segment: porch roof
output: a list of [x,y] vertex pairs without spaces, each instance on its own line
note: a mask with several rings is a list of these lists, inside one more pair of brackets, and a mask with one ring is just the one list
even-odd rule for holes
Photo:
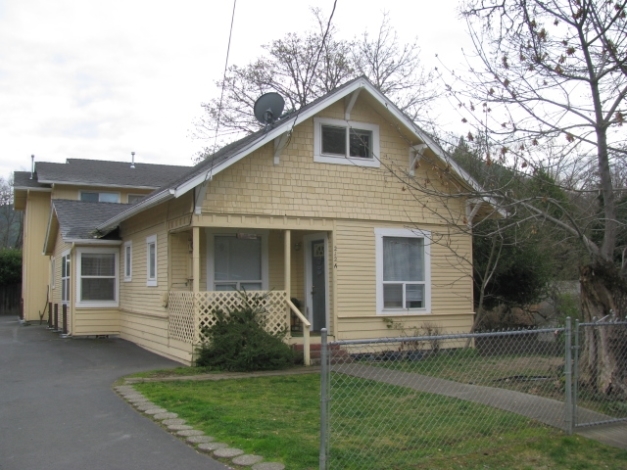
[[128,208],[128,204],[74,201],[55,199],[51,201],[52,207],[46,233],[44,249],[44,254],[51,254],[56,241],[57,231],[61,234],[63,240],[67,242],[74,242],[102,240],[115,241],[121,240],[114,231],[101,238],[95,231],[94,227],[101,222]]

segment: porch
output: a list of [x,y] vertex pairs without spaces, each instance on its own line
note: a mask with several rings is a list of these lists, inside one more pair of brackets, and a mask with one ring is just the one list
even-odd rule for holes
[[263,309],[265,318],[265,327],[268,332],[274,334],[286,331],[286,340],[290,341],[293,323],[292,315],[296,316],[302,324],[304,361],[305,365],[310,365],[310,330],[311,324],[294,304],[288,299],[286,291],[255,291],[247,293],[228,291],[206,291],[202,292],[178,291],[170,290],[168,304],[168,336],[172,339],[196,346],[207,340],[204,331],[216,322],[215,310],[226,311],[243,307],[247,296],[248,300],[256,303]]
[[271,333],[286,332],[286,341],[292,344],[303,344],[304,363],[310,366],[310,333],[329,327],[329,292],[328,231],[277,229],[264,229],[245,227],[188,227],[169,234],[169,290],[167,299],[168,321],[168,337],[195,347],[207,340],[203,332],[215,323],[217,310],[227,311],[243,307],[247,297],[264,310],[266,330]]

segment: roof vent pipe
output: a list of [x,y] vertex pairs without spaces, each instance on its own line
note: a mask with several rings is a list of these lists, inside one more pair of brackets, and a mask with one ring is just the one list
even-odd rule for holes
[[35,166],[34,162],[35,156],[33,155],[35,154],[31,155],[31,173],[30,177],[31,181],[33,179]]
[[132,158],[132,162],[130,168],[133,169],[135,168],[134,160],[135,154],[134,150],[132,153],[131,151]]

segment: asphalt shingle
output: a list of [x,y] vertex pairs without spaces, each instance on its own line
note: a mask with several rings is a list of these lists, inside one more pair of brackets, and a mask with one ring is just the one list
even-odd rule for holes
[[130,206],[126,204],[106,203],[96,203],[55,199],[52,202],[59,221],[60,229],[63,239],[91,239],[98,238],[95,234],[94,227],[119,213]]
[[[158,188],[190,171],[190,167],[182,166],[135,163],[135,168],[131,168],[130,162],[105,161],[82,159],[68,159],[66,163],[36,162],[36,173],[39,182],[108,186],[143,188]],[[30,172],[21,172],[27,174],[30,179]]]

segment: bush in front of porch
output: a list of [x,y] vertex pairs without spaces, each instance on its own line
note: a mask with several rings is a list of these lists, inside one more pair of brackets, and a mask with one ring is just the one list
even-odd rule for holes
[[250,294],[242,291],[242,306],[226,311],[218,309],[213,312],[216,320],[214,324],[206,329],[203,334],[208,340],[198,348],[196,366],[228,371],[245,371],[285,369],[294,365],[296,361],[295,353],[284,341],[286,331],[273,334],[264,329],[266,321],[262,295]]

